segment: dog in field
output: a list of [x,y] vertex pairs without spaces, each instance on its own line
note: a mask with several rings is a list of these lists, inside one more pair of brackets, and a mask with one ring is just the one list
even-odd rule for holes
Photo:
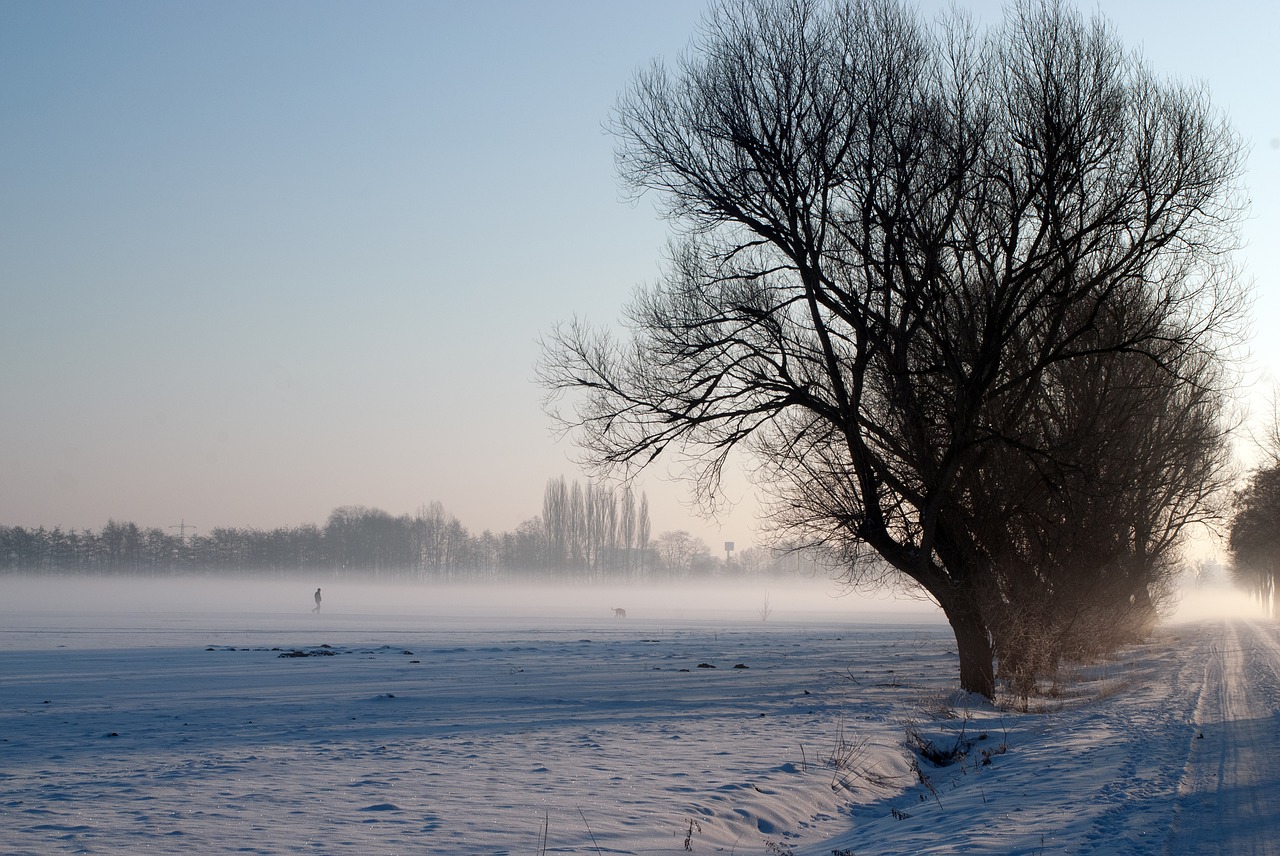
[[626,618],[627,616],[626,610],[623,608],[612,608],[615,616],[615,618]]

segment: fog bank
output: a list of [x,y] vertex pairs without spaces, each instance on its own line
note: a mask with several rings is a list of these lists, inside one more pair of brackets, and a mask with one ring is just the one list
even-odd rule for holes
[[[0,647],[106,645],[111,636],[153,631],[157,644],[203,644],[226,639],[226,634],[305,634],[317,639],[352,633],[371,640],[393,633],[450,632],[508,627],[557,629],[603,627],[615,630],[715,624],[754,626],[813,621],[865,624],[941,622],[941,613],[932,604],[918,600],[844,594],[837,584],[825,580],[677,583],[661,585],[482,585],[394,584],[194,578],[176,579],[17,576],[0,578]],[[321,587],[322,608],[315,614],[313,595]]]

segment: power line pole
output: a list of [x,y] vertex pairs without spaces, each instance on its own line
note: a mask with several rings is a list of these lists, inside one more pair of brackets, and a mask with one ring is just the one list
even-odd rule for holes
[[196,530],[196,526],[192,524],[185,524],[185,520],[184,518],[180,520],[180,524],[168,526],[171,529],[175,528],[179,529],[180,536],[180,540],[185,541],[185,532],[188,528],[195,532]]

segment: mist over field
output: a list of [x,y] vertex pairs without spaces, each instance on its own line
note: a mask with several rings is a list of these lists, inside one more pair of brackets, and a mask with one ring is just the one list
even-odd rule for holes
[[[770,631],[820,626],[869,627],[936,626],[945,637],[950,635],[941,611],[929,601],[900,593],[851,593],[833,580],[780,580],[669,582],[657,584],[475,583],[464,584],[386,583],[305,578],[256,580],[191,577],[0,575],[0,650],[15,652],[61,648],[106,650],[131,647],[202,648],[207,645],[289,645],[417,643],[424,637],[458,645],[477,633],[604,635],[640,638],[690,632],[724,632],[764,637]],[[318,613],[312,598],[318,586],[323,596]]]
[[[569,585],[565,583],[491,583],[484,585],[313,580],[301,576],[290,580],[253,581],[240,578],[54,577],[12,576],[0,578],[0,611],[8,628],[24,618],[44,614],[74,615],[81,622],[127,623],[130,616],[163,613],[241,624],[267,624],[299,615],[319,627],[360,624],[373,628],[387,622],[406,624],[486,618],[496,622],[583,621],[692,621],[773,622],[846,617],[875,622],[942,620],[936,606],[921,600],[844,593],[836,583],[828,580],[659,583],[652,585]],[[323,593],[320,614],[312,614],[312,595],[318,585]],[[613,609],[626,609],[626,619],[615,617]]]
[[[383,633],[463,630],[476,628],[610,627],[730,625],[738,629],[805,622],[844,623],[851,625],[946,623],[941,611],[929,601],[907,595],[850,593],[831,580],[758,580],[627,585],[513,584],[412,584],[296,579],[261,581],[204,577],[173,578],[12,575],[0,578],[0,647],[25,647],[33,634],[53,634],[63,646],[109,646],[112,635],[150,630],[162,631],[168,643],[199,644],[220,641],[225,635],[287,633],[307,635],[351,634],[372,639]],[[1262,615],[1259,607],[1242,593],[1221,582],[1183,589],[1171,622]],[[318,584],[322,591],[322,611],[313,614],[313,594]],[[616,617],[614,609],[625,609],[626,618]]]

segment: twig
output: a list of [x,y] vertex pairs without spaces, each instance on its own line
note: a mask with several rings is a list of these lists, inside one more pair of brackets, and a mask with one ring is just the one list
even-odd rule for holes
[[592,831],[583,811],[579,805],[578,810],[584,822],[597,854],[601,853],[600,849],[594,837],[594,833]]

